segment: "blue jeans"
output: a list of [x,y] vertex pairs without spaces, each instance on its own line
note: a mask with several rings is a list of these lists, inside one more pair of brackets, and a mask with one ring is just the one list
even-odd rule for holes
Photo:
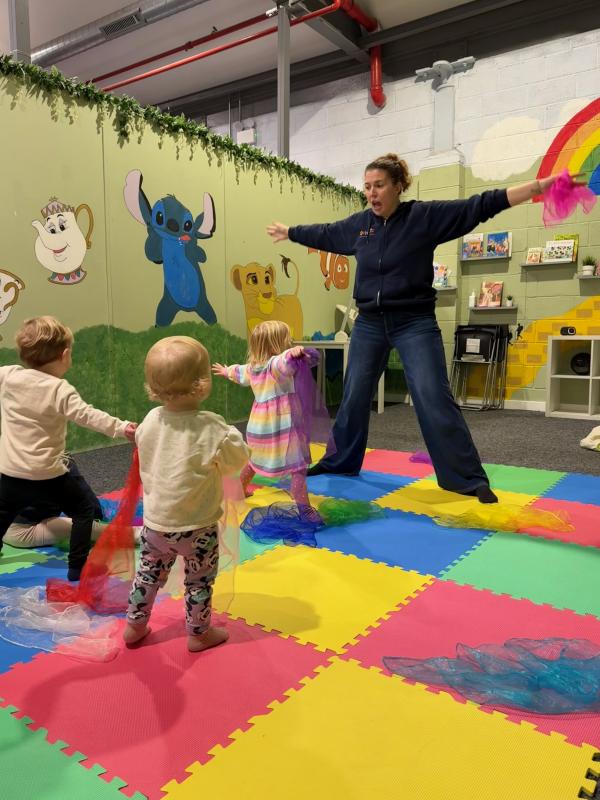
[[372,399],[392,348],[396,348],[403,363],[406,380],[424,440],[433,463],[438,483],[444,489],[462,493],[469,492],[489,482],[463,416],[450,391],[441,333],[434,315],[421,315],[400,311],[377,313],[360,313],[354,325],[350,341],[348,365],[344,380],[343,396],[333,429],[336,451],[318,464],[324,471],[334,473],[359,474],[366,449]]

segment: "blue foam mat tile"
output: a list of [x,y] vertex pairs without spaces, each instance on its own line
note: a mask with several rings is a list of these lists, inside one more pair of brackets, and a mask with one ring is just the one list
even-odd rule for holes
[[600,506],[600,477],[586,474],[570,473],[560,480],[552,487],[547,491],[541,496],[560,500],[570,501]]
[[362,523],[355,523],[344,526],[327,528],[316,533],[317,546],[347,554],[426,574],[439,575],[451,564],[463,556],[490,535],[490,531],[475,529],[445,528],[437,525],[428,517],[400,511],[386,510],[385,517]]
[[353,477],[341,475],[323,474],[306,478],[309,492],[316,495],[352,500],[372,501],[409,484],[415,482],[416,478],[369,471],[362,471],[359,476]]

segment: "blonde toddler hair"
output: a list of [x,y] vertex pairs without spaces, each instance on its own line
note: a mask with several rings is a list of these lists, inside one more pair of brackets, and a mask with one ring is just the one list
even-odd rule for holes
[[291,332],[290,327],[284,322],[276,320],[270,320],[259,323],[252,331],[249,342],[248,359],[250,366],[257,366],[265,364],[272,356],[277,355],[292,347]]
[[64,351],[72,347],[73,343],[73,335],[71,330],[57,319],[51,316],[42,316],[25,320],[15,337],[16,345],[19,357],[24,364],[31,368],[39,368],[61,357]]
[[174,336],[161,339],[149,349],[145,362],[145,387],[150,400],[163,402],[187,396],[203,400],[210,394],[211,388],[210,359],[206,348],[195,339],[185,336]]

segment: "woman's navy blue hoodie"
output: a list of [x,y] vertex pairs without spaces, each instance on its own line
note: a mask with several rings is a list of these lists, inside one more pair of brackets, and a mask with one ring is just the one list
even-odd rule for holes
[[294,242],[328,252],[356,256],[357,268],[353,294],[359,309],[366,312],[401,310],[422,314],[434,313],[436,293],[432,286],[434,249],[441,243],[463,236],[482,223],[509,207],[506,189],[487,191],[464,200],[442,201],[409,201],[400,203],[397,209],[387,220],[375,214],[369,209],[334,223],[294,226],[289,228],[289,239]]

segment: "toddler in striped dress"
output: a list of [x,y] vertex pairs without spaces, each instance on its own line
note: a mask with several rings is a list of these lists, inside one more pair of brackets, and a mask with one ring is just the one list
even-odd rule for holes
[[292,345],[290,328],[286,323],[274,320],[262,322],[253,329],[250,338],[247,364],[227,366],[217,363],[213,364],[213,372],[241,385],[251,387],[255,397],[247,425],[246,438],[251,451],[250,461],[239,476],[248,497],[248,485],[256,473],[263,476],[278,478],[291,476],[291,493],[298,506],[310,506],[306,484],[306,470],[311,461],[309,438],[303,429],[302,410],[296,391],[295,376],[303,359],[312,367],[319,361],[318,351]]

